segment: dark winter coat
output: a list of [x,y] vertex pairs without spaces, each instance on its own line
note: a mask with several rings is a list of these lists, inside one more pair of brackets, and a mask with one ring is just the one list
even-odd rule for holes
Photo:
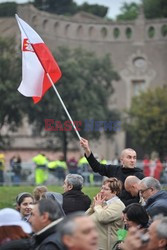
[[33,244],[31,238],[27,238],[29,239],[22,239],[16,240],[12,240],[0,246],[0,250],[33,250]]
[[53,222],[53,225],[41,233],[39,234],[35,234],[33,237],[35,244],[33,249],[36,250],[64,250],[66,249],[63,245],[60,238],[59,233],[57,231],[57,227],[59,224],[60,223],[54,224]]
[[63,194],[63,209],[66,215],[72,213],[72,212],[81,211],[85,211],[89,208],[91,203],[91,199],[81,191],[79,190],[71,190],[64,193]]
[[160,214],[164,214],[162,215],[167,216],[167,191],[163,190],[159,191],[155,194],[148,198],[148,200],[146,202],[145,208],[147,211],[147,212],[150,216],[152,218],[157,215]]

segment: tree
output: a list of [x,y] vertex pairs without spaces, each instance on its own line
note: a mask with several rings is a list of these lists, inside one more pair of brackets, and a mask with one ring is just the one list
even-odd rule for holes
[[167,125],[167,88],[166,86],[162,88],[159,87],[153,90],[149,90],[146,92],[142,93],[138,96],[133,99],[130,110],[128,112],[128,120],[126,128],[131,135],[134,140],[134,143],[141,146],[149,153],[153,151],[157,151],[162,159],[167,153],[166,147],[167,149],[167,129],[166,131]]
[[0,16],[6,17],[13,16],[14,16],[17,11],[17,3],[13,2],[4,2],[6,3],[1,3],[0,6]]
[[146,18],[150,19],[159,18],[167,18],[167,1],[165,0],[143,0],[144,13],[145,13]]
[[139,10],[139,4],[133,3],[127,4],[129,3],[124,3],[122,7],[121,8],[121,15],[120,13],[117,17],[117,20],[133,20],[137,18]]
[[95,15],[101,17],[105,17],[107,13],[108,9],[109,8],[101,5],[96,4],[92,5],[91,5],[86,2],[84,3],[80,6],[79,5],[78,10],[87,12]]
[[[6,39],[2,38],[0,38],[0,91],[0,98],[1,102],[0,109],[0,137],[1,135],[1,130],[4,125],[7,125],[8,129],[14,131],[21,123],[22,115],[22,111],[20,107],[20,101],[21,99],[19,94],[16,90],[18,84],[20,80],[20,74],[21,69],[20,60],[17,55],[16,50],[15,40],[11,38]],[[0,147],[4,146],[4,142],[1,137],[1,140]]]
[[127,4],[129,3],[124,3],[121,8],[121,14],[117,16],[117,20],[133,20],[137,18],[139,11],[139,9],[142,3],[143,6],[145,18],[149,19],[162,18],[166,18],[167,16],[167,1],[165,0],[141,0],[141,4],[139,4],[133,3]]
[[77,4],[72,0],[44,0],[46,1],[40,0],[34,0],[34,6],[42,10],[49,11],[47,12],[53,13],[65,15],[72,15],[76,13],[77,9]]
[[44,0],[34,0],[34,6],[39,9],[47,11],[51,13],[61,14],[62,15],[73,15],[79,11],[84,11],[101,17],[105,17],[107,13],[108,9],[107,7],[100,5],[96,5],[98,4],[91,5],[87,3],[86,2],[81,5],[80,6],[75,3],[75,1],[71,0]]
[[[98,121],[102,121],[118,119],[118,116],[116,112],[111,112],[108,108],[108,100],[113,92],[112,80],[118,80],[118,75],[113,69],[109,56],[105,56],[101,59],[96,57],[93,53],[87,52],[81,49],[77,49],[72,51],[66,48],[60,48],[56,57],[63,74],[62,78],[56,85],[57,88],[66,106],[74,121],[81,121],[82,123],[80,134],[83,136],[89,136],[89,138],[99,138],[102,132],[98,131],[95,131],[94,126],[92,131],[85,130],[85,122]],[[69,120],[62,107],[53,89],[50,89],[39,104],[35,105],[33,104],[28,109],[29,121],[33,124],[36,129],[36,132],[41,132],[50,136],[48,147],[56,148],[57,140],[54,139],[57,137],[66,157],[68,143],[77,138],[74,132],[70,131],[52,131],[48,132],[44,131],[44,119],[52,119],[60,122],[63,124],[68,120]],[[112,129],[110,136],[115,132]]]

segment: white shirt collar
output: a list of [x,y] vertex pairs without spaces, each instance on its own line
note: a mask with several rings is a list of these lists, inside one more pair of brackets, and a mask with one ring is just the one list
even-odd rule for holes
[[114,202],[116,202],[114,201],[120,199],[116,196],[113,197],[107,201],[106,202],[107,205],[109,205]]
[[54,221],[48,225],[38,232],[35,234],[38,235],[42,233],[51,227],[59,223],[63,218],[61,218],[59,219],[55,221]]

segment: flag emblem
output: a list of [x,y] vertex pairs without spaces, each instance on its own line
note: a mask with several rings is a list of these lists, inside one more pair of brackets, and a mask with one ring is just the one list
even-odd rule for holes
[[28,51],[31,52],[29,51],[34,52],[33,48],[32,47],[32,46],[27,38],[26,38],[24,39],[23,40],[23,51]]

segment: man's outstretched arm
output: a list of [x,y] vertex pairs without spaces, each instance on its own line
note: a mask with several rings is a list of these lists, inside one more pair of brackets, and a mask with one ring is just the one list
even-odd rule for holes
[[88,140],[87,140],[83,138],[81,138],[80,143],[81,147],[84,149],[85,155],[87,159],[89,164],[93,170],[94,172],[98,172],[100,175],[110,177],[114,177],[115,175],[115,171],[116,173],[117,168],[112,168],[112,165],[101,164],[101,163],[97,161],[95,157],[93,155],[89,146],[89,144]]

